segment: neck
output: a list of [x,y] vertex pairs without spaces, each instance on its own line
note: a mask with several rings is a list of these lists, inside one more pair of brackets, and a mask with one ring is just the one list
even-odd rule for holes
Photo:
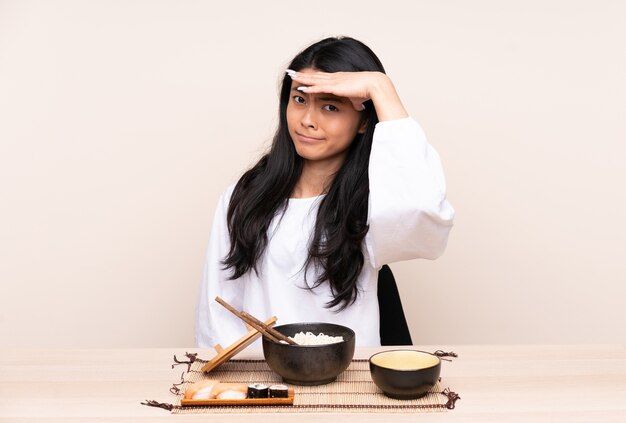
[[291,196],[293,198],[306,198],[318,196],[327,192],[336,174],[339,170],[346,157],[338,157],[334,160],[324,161],[315,161],[305,160],[303,164],[302,172]]

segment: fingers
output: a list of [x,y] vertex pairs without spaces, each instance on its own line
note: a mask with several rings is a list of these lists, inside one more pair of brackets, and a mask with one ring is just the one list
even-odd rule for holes
[[317,75],[322,73],[317,71],[314,75],[310,73],[306,74],[300,73],[290,69],[287,69],[286,72],[291,78],[292,80],[300,82],[310,86],[301,86],[296,89],[308,93],[316,93],[327,92],[328,87],[323,87],[319,85],[313,85],[316,81],[323,80],[327,80],[326,74],[324,73],[325,76]]
[[298,90],[307,93],[331,93],[331,91],[329,91],[330,87],[322,85],[312,85],[308,86],[301,86],[297,87]]
[[336,78],[340,72],[336,73],[330,73],[318,71],[304,73],[295,71],[287,68],[286,72],[292,79],[297,80],[327,80]]
[[357,111],[361,111],[365,110],[365,106],[363,101],[362,103],[362,99],[357,100],[351,99],[352,104],[355,110]]

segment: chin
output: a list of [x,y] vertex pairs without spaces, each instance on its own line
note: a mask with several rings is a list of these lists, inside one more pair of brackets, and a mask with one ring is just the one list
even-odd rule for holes
[[308,160],[319,160],[324,158],[324,154],[320,154],[320,152],[317,152],[313,150],[315,149],[300,146],[296,146],[296,153],[302,158]]
[[297,151],[298,156],[305,160],[312,161],[317,161],[322,159],[325,157],[321,157],[318,155],[302,153]]

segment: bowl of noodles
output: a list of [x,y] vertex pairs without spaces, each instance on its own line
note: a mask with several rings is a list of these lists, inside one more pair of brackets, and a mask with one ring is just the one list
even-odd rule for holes
[[296,323],[276,326],[273,328],[295,341],[297,345],[273,342],[264,337],[262,341],[264,357],[269,367],[283,378],[284,383],[299,385],[320,385],[332,382],[349,366],[353,357],[355,348],[355,334],[353,330],[347,327],[330,323]]

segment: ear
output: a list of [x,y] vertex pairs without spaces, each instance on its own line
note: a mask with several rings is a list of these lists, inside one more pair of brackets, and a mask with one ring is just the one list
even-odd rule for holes
[[368,119],[363,119],[363,121],[361,123],[357,132],[360,134],[362,134],[364,133],[368,123]]

